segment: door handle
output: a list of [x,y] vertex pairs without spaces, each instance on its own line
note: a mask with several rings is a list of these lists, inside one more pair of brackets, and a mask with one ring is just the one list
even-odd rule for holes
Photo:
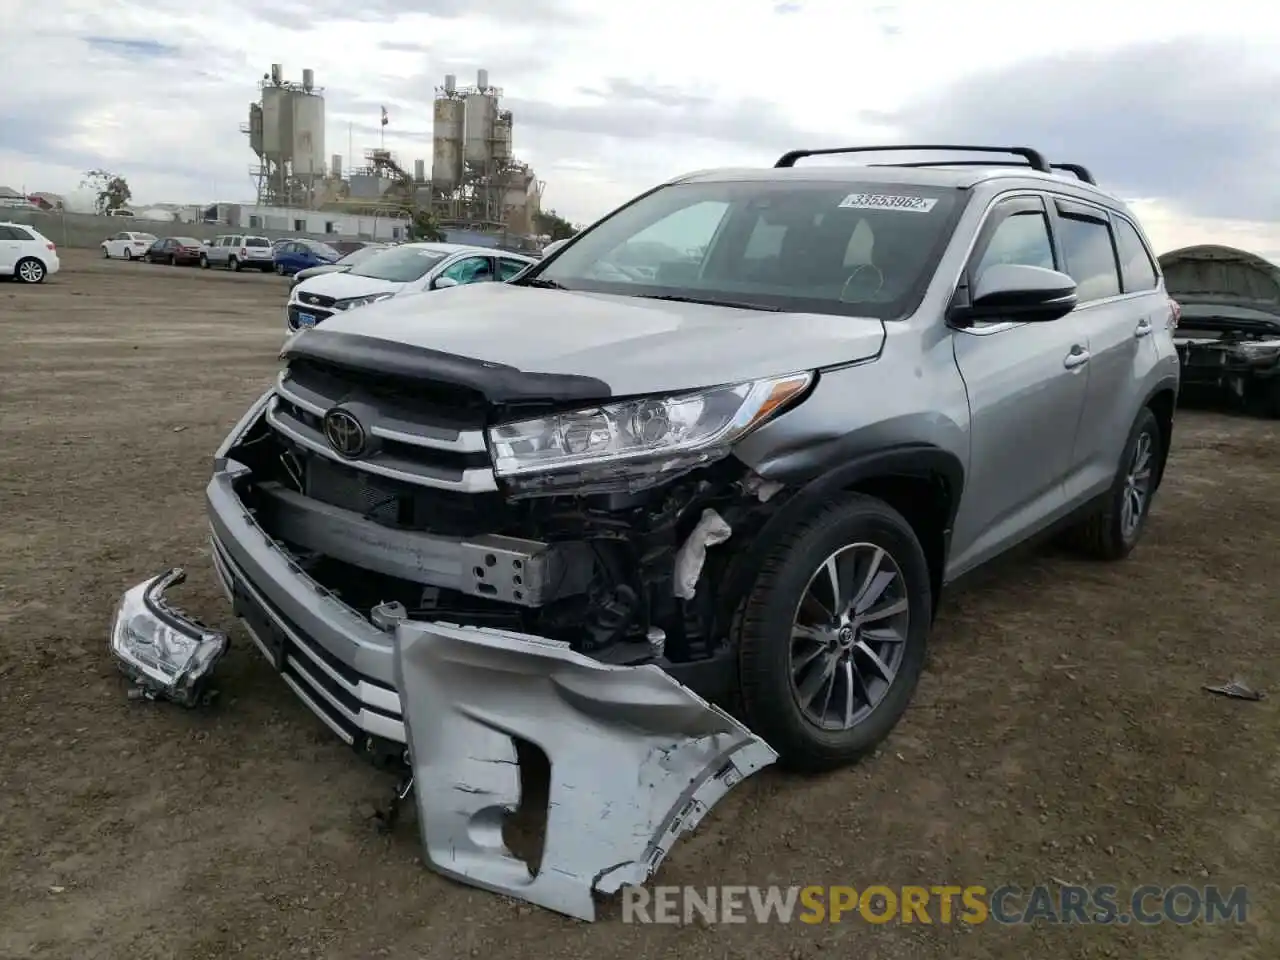
[[1134,331],[1134,337],[1139,339],[1150,335],[1154,330],[1154,326],[1149,318],[1144,318],[1139,321]]
[[1078,346],[1073,348],[1071,352],[1064,358],[1063,364],[1066,369],[1075,369],[1087,363],[1091,357],[1090,351]]

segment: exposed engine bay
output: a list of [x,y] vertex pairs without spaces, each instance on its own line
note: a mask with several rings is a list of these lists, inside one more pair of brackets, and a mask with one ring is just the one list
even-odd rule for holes
[[715,587],[728,576],[738,550],[707,551],[728,539],[745,545],[776,505],[777,484],[766,484],[731,459],[693,470],[668,485],[639,491],[508,499],[500,492],[469,494],[428,488],[361,471],[293,443],[259,420],[227,454],[250,470],[237,484],[237,494],[266,532],[284,546],[307,575],[367,618],[381,605],[400,604],[409,619],[434,620],[535,634],[567,642],[572,650],[611,664],[669,663],[673,666],[709,660],[718,652],[732,614],[730,597]]

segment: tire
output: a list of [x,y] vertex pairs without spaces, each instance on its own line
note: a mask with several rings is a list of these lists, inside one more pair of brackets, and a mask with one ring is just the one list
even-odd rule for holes
[[233,256],[229,258],[227,266],[228,269],[234,272],[239,272],[241,268],[238,259]]
[[48,273],[43,262],[33,257],[27,257],[18,261],[15,265],[13,276],[21,283],[30,284],[36,284],[43,283]]
[[127,261],[131,261],[135,259],[131,249],[127,248],[125,250],[125,257],[124,257]]
[[101,247],[104,259],[110,259],[110,255],[109,248],[105,245]]
[[210,265],[207,256],[202,253],[199,258],[199,265],[201,269],[209,269]]
[[176,255],[170,255],[168,259],[168,264],[173,267],[175,267],[178,265]]
[[[792,530],[767,555],[734,620],[733,631],[739,658],[741,707],[748,726],[779,752],[779,766],[802,772],[819,772],[850,765],[881,743],[905,713],[923,668],[933,609],[930,569],[918,538],[903,516],[883,501],[858,493],[833,498]],[[825,567],[832,558],[856,596],[858,584],[873,582],[881,587],[869,608],[839,630],[830,630],[833,592]],[[825,676],[831,679],[815,688],[843,715],[831,714],[836,726],[823,729],[816,719],[820,693],[807,713],[801,702],[816,680]],[[854,678],[854,717],[843,712],[850,675]],[[866,576],[878,550],[881,576]],[[819,645],[811,625],[825,620]],[[876,612],[895,611],[892,615],[865,617]],[[821,650],[806,663],[802,658]]]
[[[1084,555],[1102,561],[1115,561],[1127,557],[1141,539],[1160,478],[1164,461],[1163,442],[1158,422],[1150,409],[1144,407],[1136,418],[1127,441],[1111,488],[1102,507],[1069,531],[1069,543]],[[1135,490],[1142,493],[1141,502],[1135,521],[1129,521],[1133,511],[1126,511],[1125,504]]]
[[281,276],[285,276],[285,269],[283,264],[276,264],[274,268],[277,275]]

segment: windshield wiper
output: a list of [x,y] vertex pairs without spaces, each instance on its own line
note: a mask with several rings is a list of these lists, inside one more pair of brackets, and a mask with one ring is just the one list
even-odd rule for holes
[[533,277],[520,281],[519,285],[524,285],[537,288],[565,290],[568,289],[562,284],[554,280],[537,277]]
[[781,308],[764,304],[717,299],[675,295],[637,295],[643,299],[649,299],[670,302],[709,305],[767,312],[781,312]]

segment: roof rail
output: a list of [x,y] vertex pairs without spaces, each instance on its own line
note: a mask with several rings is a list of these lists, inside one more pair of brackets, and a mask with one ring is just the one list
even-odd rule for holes
[[[994,161],[970,160],[949,160],[944,159],[933,161],[919,161],[869,164],[869,166],[922,168],[948,166],[962,166],[985,167],[1005,165]],[[1071,163],[1053,163],[1049,165],[1053,171],[1062,170],[1073,174],[1082,181],[1096,186],[1097,182],[1090,171],[1082,165]],[[1025,164],[1016,164],[1020,166]]]
[[[805,157],[814,156],[859,153],[941,151],[960,151],[974,153],[990,153],[1005,154],[1020,157],[1036,170],[1046,173],[1052,173],[1051,166],[1040,152],[1028,147],[1002,147],[978,145],[900,145],[848,147],[790,151],[782,155],[775,164],[775,168],[785,168],[794,167],[796,161]],[[917,164],[921,166],[941,165],[937,162],[929,164]]]

